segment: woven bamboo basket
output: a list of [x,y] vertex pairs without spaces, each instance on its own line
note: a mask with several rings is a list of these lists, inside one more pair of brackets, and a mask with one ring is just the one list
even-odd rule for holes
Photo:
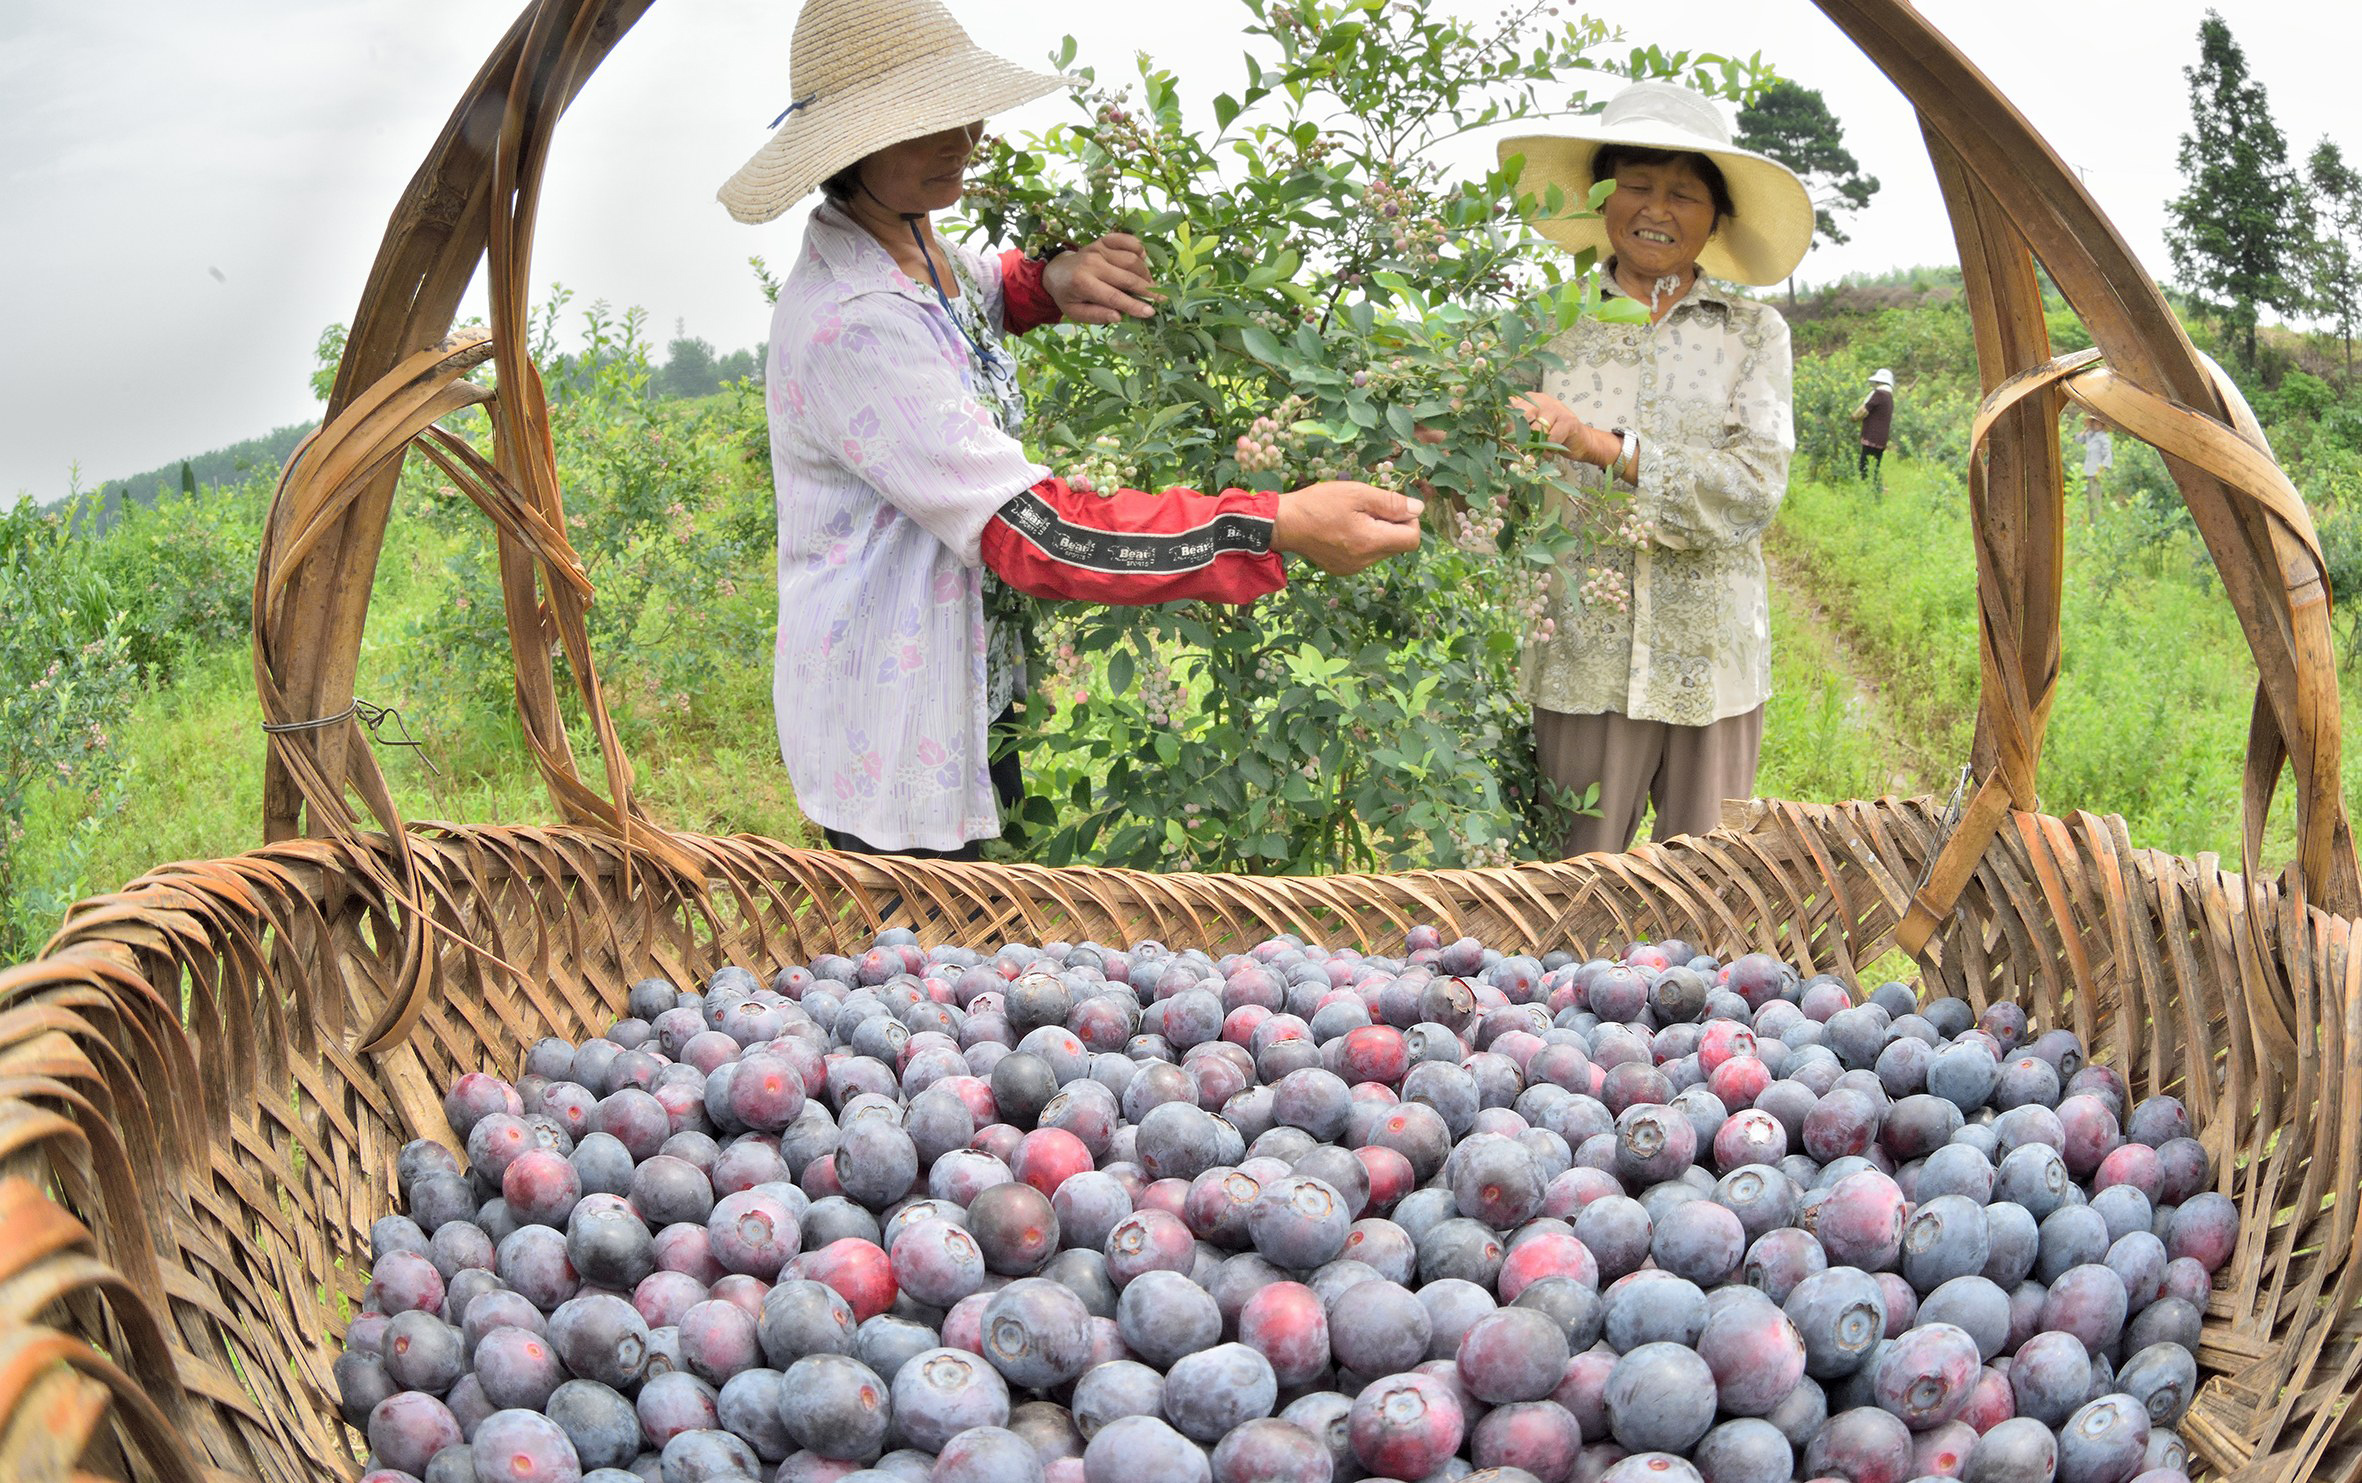
[[[1339,945],[1392,946],[1413,922],[1534,949],[1676,935],[1723,955],[1756,949],[1844,975],[1900,943],[1941,992],[2025,1001],[2041,1024],[2071,1027],[2135,1089],[2184,1097],[2244,1225],[2205,1318],[2202,1391],[2183,1428],[2207,1468],[2233,1479],[2362,1479],[2362,1282],[2353,1211],[2362,1167],[2362,959],[2350,942],[2362,900],[2338,776],[2338,700],[2317,542],[2246,409],[2200,357],[2078,182],[1988,82],[1901,0],[1818,0],[1917,106],[1958,235],[1988,396],[1973,466],[1985,688],[1966,804],[1739,802],[1713,835],[1543,866],[1370,877],[1255,879],[870,859],[662,831],[634,805],[581,623],[591,586],[568,544],[523,302],[540,168],[563,107],[648,0],[535,0],[479,72],[395,213],[355,321],[325,426],[292,459],[271,514],[256,591],[255,672],[270,737],[266,848],[232,859],[169,866],[75,908],[43,956],[0,976],[0,1480],[332,1480],[359,1470],[329,1375],[343,1321],[365,1286],[369,1222],[392,1208],[394,1151],[412,1136],[449,1138],[437,1095],[462,1070],[512,1066],[531,1039],[602,1030],[635,978],[809,959],[902,925],[931,942],[1153,937],[1220,951],[1283,930]],[[2072,398],[2165,451],[2258,659],[2241,871],[2135,848],[2117,818],[2040,814],[2033,781],[2058,661],[2063,504],[2055,419]],[[495,520],[524,727],[565,824],[514,830],[402,822],[351,712],[360,633],[399,460],[431,458]],[[2052,359],[2034,272],[2037,257],[2084,317],[2103,356]],[[556,696],[560,648],[608,765],[604,795],[578,776]],[[2294,776],[2297,858],[2275,879],[2262,873],[2263,818],[2284,768]],[[447,338],[460,292],[482,262],[493,286],[490,335]],[[491,460],[435,427],[436,418],[483,404],[498,434]],[[488,358],[499,365],[497,396],[461,378]]]

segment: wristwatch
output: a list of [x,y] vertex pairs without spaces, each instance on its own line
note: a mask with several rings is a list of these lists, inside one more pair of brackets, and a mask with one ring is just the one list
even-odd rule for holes
[[1637,433],[1626,427],[1619,426],[1610,430],[1612,434],[1620,439],[1620,451],[1606,471],[1612,479],[1630,483],[1636,483],[1633,473],[1636,463],[1638,444]]

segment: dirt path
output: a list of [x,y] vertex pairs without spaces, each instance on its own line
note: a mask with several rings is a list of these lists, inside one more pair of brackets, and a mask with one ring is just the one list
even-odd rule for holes
[[1763,543],[1767,574],[1778,600],[1782,600],[1800,631],[1790,636],[1803,638],[1817,667],[1840,680],[1849,710],[1884,761],[1879,791],[1903,793],[1926,791],[1931,777],[1944,770],[1897,732],[1882,701],[1883,682],[1873,667],[1856,655],[1845,638],[1840,625],[1818,599],[1807,564],[1797,561],[1774,536]]

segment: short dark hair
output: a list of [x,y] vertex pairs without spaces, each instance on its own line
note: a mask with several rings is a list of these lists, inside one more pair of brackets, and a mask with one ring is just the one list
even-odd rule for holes
[[1692,167],[1706,185],[1716,212],[1716,226],[1737,216],[1736,209],[1723,173],[1714,160],[1702,153],[1620,144],[1606,144],[1593,155],[1591,170],[1594,184],[1612,179],[1620,167],[1628,165],[1656,165],[1683,163]]
[[820,188],[825,198],[839,204],[849,200],[857,193],[860,187],[860,161],[855,161],[824,179]]

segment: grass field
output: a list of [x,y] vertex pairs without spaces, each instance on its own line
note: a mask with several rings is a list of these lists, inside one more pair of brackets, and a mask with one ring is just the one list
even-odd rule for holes
[[[1767,795],[1824,801],[1939,788],[1966,754],[1978,695],[1973,577],[1964,498],[1947,472],[1906,462],[1894,467],[1883,495],[1849,483],[1797,482],[1773,534],[1775,683],[1759,790]],[[2064,668],[2043,758],[2044,807],[2122,812],[2136,842],[2178,853],[2237,852],[2237,794],[2254,670],[2236,623],[2192,537],[2137,542],[2131,514],[2114,511],[2096,530],[2078,522],[2070,529]],[[167,688],[147,691],[118,741],[135,761],[131,799],[88,863],[93,884],[126,882],[157,862],[230,854],[259,842],[262,758],[248,654],[239,648],[201,655]],[[776,754],[765,653],[722,664],[721,678],[682,713],[636,718],[627,733],[642,795],[659,817],[681,828],[810,838]],[[380,748],[400,806],[412,818],[498,823],[546,822],[550,804],[508,707],[411,707],[422,749]],[[419,605],[438,601],[431,559],[397,546],[386,562],[363,664],[364,694],[403,702],[370,678],[399,672],[400,646]],[[60,822],[55,801],[29,819],[31,846]],[[2290,827],[2283,804],[2271,844],[2285,851]]]

